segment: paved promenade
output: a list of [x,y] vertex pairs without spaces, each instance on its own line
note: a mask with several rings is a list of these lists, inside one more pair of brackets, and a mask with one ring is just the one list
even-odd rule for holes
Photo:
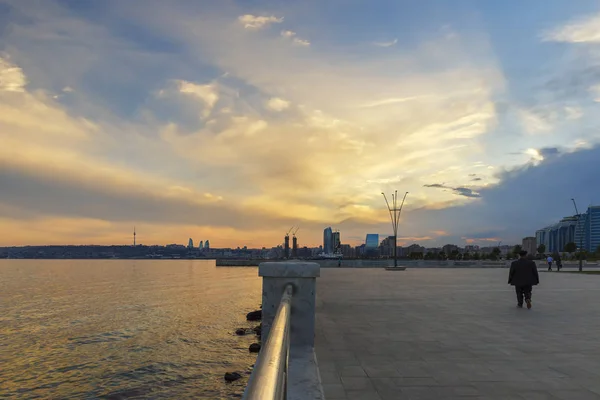
[[316,350],[322,380],[327,400],[466,399],[563,399],[567,400],[600,399],[600,276],[540,272],[541,285],[534,288],[533,310],[517,309],[513,287],[506,285],[508,269],[411,269],[401,272],[390,272],[379,269],[321,269],[317,292]]

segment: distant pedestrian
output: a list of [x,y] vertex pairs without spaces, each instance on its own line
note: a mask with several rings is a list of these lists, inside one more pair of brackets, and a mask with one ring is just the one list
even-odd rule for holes
[[548,271],[552,271],[552,264],[554,260],[553,259],[551,256],[548,256],[547,259],[548,267]]
[[532,303],[531,299],[532,295],[532,286],[539,284],[539,277],[536,263],[533,261],[526,258],[527,254],[527,251],[523,250],[519,253],[520,257],[518,260],[512,262],[509,273],[508,284],[515,286],[515,289],[517,297],[518,307],[523,308],[523,301],[525,300],[528,309],[532,308]]
[[557,271],[561,272],[560,271],[562,267],[562,260],[560,256],[560,254],[556,254],[556,260],[555,258],[556,263]]

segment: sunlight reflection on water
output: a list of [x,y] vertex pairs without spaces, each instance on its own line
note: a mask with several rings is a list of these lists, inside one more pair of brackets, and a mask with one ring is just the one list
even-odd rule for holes
[[245,321],[245,313],[257,308],[261,301],[261,284],[256,268],[216,268],[213,261],[171,260],[0,260],[0,365],[0,398],[104,398],[115,399],[138,398],[182,398],[229,399],[243,391],[247,379],[231,384],[225,384],[222,377],[226,370],[248,371],[256,356],[248,353],[248,345],[257,339],[253,336],[238,337],[234,335],[235,328],[255,325]]

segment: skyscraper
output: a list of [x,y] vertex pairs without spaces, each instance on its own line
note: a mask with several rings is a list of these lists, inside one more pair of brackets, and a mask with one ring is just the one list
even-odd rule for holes
[[367,234],[366,236],[365,247],[368,249],[374,249],[378,247],[379,245],[379,234]]
[[284,238],[284,258],[289,258],[290,254],[289,235],[286,235]]
[[292,258],[297,258],[298,256],[298,250],[297,237],[295,236],[293,236],[292,241]]
[[203,244],[204,244],[202,240],[200,240],[199,243],[199,250],[203,250]]
[[600,244],[600,206],[589,206],[587,212],[582,214],[577,224],[575,235],[575,242],[579,248],[583,244],[583,249],[589,252],[595,252]]
[[188,243],[188,248],[191,249],[194,247],[193,244],[193,239],[191,238],[189,238]]
[[340,237],[340,232],[338,231],[332,233],[332,241],[333,253],[337,253],[340,252],[340,244],[341,246]]
[[205,249],[208,250],[210,249],[209,240],[206,240],[204,246]]
[[323,248],[323,253],[326,254],[333,254],[333,235],[331,227],[327,227],[324,231]]
[[589,243],[588,252],[595,252],[600,244],[600,206],[590,206],[587,211],[589,222]]

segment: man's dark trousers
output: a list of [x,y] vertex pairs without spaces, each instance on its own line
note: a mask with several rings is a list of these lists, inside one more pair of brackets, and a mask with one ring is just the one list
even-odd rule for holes
[[524,286],[515,286],[515,290],[517,295],[518,305],[521,306],[523,305],[524,298],[530,300],[531,300],[532,290],[532,285],[528,285]]

